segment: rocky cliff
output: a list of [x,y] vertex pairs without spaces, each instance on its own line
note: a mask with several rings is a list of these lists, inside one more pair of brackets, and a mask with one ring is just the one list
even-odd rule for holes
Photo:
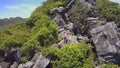
[[[98,12],[96,4],[96,0],[78,0],[77,2],[73,0],[67,0],[66,3],[66,5],[60,5],[59,7],[52,9],[48,12],[50,17],[51,17],[51,20],[55,22],[58,26],[58,36],[60,39],[58,43],[57,43],[53,45],[59,48],[62,48],[64,45],[69,44],[79,44],[80,42],[84,42],[87,44],[91,44],[93,47],[93,51],[96,55],[97,58],[99,62],[98,64],[100,64],[112,62],[116,64],[120,65],[120,33],[119,29],[116,25],[114,21],[109,22],[104,19],[101,16]],[[25,63],[21,63],[20,56],[20,49],[18,48],[11,48],[7,51],[5,52],[4,61],[6,62],[1,62],[0,64],[0,68],[51,68],[51,60],[45,57],[39,52],[35,52],[33,56],[32,54],[32,58],[31,60]]]
[[[56,22],[58,24],[59,28],[59,36],[63,38],[60,43],[56,44],[60,47],[68,43],[78,43],[83,41],[84,42],[92,44],[94,46],[97,57],[100,63],[104,63],[113,62],[117,64],[119,64],[120,59],[119,50],[120,43],[119,45],[120,34],[118,28],[115,23],[114,21],[110,22],[108,22],[101,18],[99,13],[98,13],[96,4],[96,0],[80,0],[76,3],[75,4],[73,0],[71,2],[70,0],[66,7],[63,7],[61,6],[55,9],[51,10],[52,18],[52,20]],[[82,7],[79,10],[83,7],[86,7],[86,9],[83,9],[83,13],[81,13],[87,16],[83,18],[83,21],[78,21],[80,20],[75,21],[74,17],[70,17],[75,15],[72,10],[76,10],[75,7]],[[71,32],[72,30],[74,33],[73,35]],[[81,30],[84,32],[79,32]],[[80,14],[79,12],[78,14]]]

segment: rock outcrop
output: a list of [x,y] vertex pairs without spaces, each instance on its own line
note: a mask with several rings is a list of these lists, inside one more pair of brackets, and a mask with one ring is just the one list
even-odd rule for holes
[[114,22],[110,22],[106,24],[92,29],[91,32],[92,38],[94,43],[94,47],[95,46],[98,58],[101,63],[106,62],[113,62],[119,64],[120,62],[120,35],[118,34],[120,34],[116,25]]
[[20,68],[33,68],[31,67],[35,64],[33,62],[29,61],[24,64],[21,64],[17,67]]
[[13,63],[15,61],[18,63],[20,63],[20,52],[19,48],[15,48],[11,47],[6,51],[4,58],[6,62],[10,62]]
[[[120,57],[119,53],[120,51],[119,47],[120,45],[120,41],[119,32],[117,27],[115,23],[113,22],[106,22],[104,18],[104,20],[100,18],[98,12],[97,14],[96,4],[96,0],[80,0],[76,3],[73,3],[73,0],[67,0],[67,4],[66,7],[60,7],[53,10],[52,11],[52,20],[56,22],[58,24],[59,28],[59,37],[63,39],[56,45],[62,46],[69,43],[75,43],[84,42],[91,43],[95,48],[99,62],[101,63],[112,62],[119,64],[120,62],[120,58],[118,57]],[[76,7],[79,6],[84,6],[88,7],[84,10],[85,14],[87,14],[87,17],[81,22],[78,21],[78,23],[70,21],[69,16],[70,16],[69,12],[70,13],[72,8]],[[78,32],[77,32],[73,34],[70,32],[78,29],[80,28],[82,32],[83,31],[84,31],[83,34],[81,34]],[[65,11],[66,9],[68,10],[66,11]],[[68,9],[66,8],[70,8]],[[82,36],[83,35],[85,36]]]
[[[66,6],[61,6],[57,8],[53,9],[50,11],[51,19],[57,24],[59,28],[58,33],[59,33],[58,35],[60,40],[59,40],[60,42],[55,45],[60,48],[64,45],[67,44],[75,43],[76,44],[80,42],[85,42],[90,44],[94,46],[95,52],[97,53],[97,57],[100,63],[114,62],[115,63],[120,64],[120,33],[115,23],[116,22],[107,22],[103,20],[102,21],[98,15],[97,16],[96,5],[96,0],[78,0],[78,1],[76,4],[74,0],[67,0]],[[6,62],[1,62],[0,64],[0,68],[50,68],[50,60],[46,58],[39,53],[35,53],[31,60],[25,63],[21,63],[20,58],[20,50],[15,48],[11,48],[5,53],[4,60]],[[88,7],[82,12],[88,16],[82,21],[78,21],[77,23],[73,21],[72,22],[69,17],[70,15],[71,9],[76,7],[79,6],[84,6]],[[33,22],[29,22],[28,24],[32,23]],[[82,32],[80,34],[80,31],[84,31]],[[95,68],[99,68],[99,65],[98,67]]]
[[[9,60],[13,60],[10,62],[11,61],[1,62],[0,64],[0,68],[47,68],[48,66],[48,68],[52,65],[50,65],[50,60],[46,58],[43,56],[42,57],[42,53],[41,55],[38,51],[38,53],[35,53],[32,59],[30,60],[32,61],[28,61],[25,63],[18,63],[15,59],[14,61],[15,57],[13,55],[13,59],[9,58],[11,59],[6,58]],[[9,53],[9,55],[10,55],[10,54]]]
[[59,27],[59,38],[63,38],[62,39],[58,44],[57,43],[58,47],[60,47],[68,43],[78,43],[77,36],[73,35],[72,35],[71,31],[73,28],[73,23],[69,21],[68,14],[67,13],[74,5],[74,0],[67,0],[67,2],[66,7],[63,7],[61,6],[55,9],[52,9],[50,12],[52,16],[52,20],[56,22],[56,23]]
[[1,62],[3,63],[0,63],[0,68],[8,68],[9,67],[9,63],[5,62]]
[[50,61],[51,60],[47,59],[41,55],[40,55],[37,60],[34,66],[32,67],[35,68],[45,68],[49,65]]

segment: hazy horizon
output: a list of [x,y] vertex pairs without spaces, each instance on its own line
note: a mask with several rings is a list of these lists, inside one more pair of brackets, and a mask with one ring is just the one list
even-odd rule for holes
[[42,3],[43,2],[47,0],[18,0],[20,1],[16,0],[0,0],[0,10],[1,8],[0,13],[0,19],[14,17],[19,17],[26,18],[30,16],[33,11],[34,11],[36,7],[40,6]]

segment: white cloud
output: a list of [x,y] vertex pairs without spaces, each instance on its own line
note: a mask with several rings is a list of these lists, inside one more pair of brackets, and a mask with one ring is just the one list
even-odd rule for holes
[[120,0],[109,0],[115,2],[116,2],[120,4]]
[[31,11],[35,10],[35,9],[38,5],[25,4],[22,4],[18,5],[6,6],[6,8],[13,10],[19,10],[25,12]]
[[11,9],[19,10],[18,9],[20,8],[17,6],[6,6],[6,8]]

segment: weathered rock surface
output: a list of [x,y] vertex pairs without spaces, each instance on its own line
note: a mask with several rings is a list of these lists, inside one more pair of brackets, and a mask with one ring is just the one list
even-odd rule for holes
[[18,64],[19,63],[15,62],[9,67],[12,68],[17,68]]
[[35,62],[29,61],[24,64],[18,64],[20,65],[16,68],[33,68],[31,67],[35,64],[33,63]]
[[23,65],[21,64],[17,67],[19,68],[23,68]]
[[[92,40],[92,41],[94,44],[97,53],[98,61],[99,59],[100,63],[113,62],[119,64],[120,64],[120,34],[118,29],[114,22],[111,22],[107,23],[99,18],[99,17],[94,15],[94,14],[96,11],[96,0],[79,0],[78,3],[75,4],[74,0],[67,0],[66,6],[65,7],[61,6],[57,8],[51,10],[50,13],[52,17],[50,18],[54,21],[55,21],[59,28],[59,33],[60,41],[57,45],[59,46],[57,47],[61,47],[66,44],[76,43],[74,44],[81,42],[86,42],[86,43]],[[31,61],[27,61],[29,62],[19,64],[20,62],[20,58],[19,49],[14,48],[10,48],[5,54],[5,62],[4,62],[0,63],[0,68],[34,68],[45,68],[49,66],[50,64],[50,60],[44,57],[39,53],[36,53],[33,58],[33,55]],[[77,23],[69,19],[70,14],[69,14],[71,9],[78,6],[87,6],[86,10],[84,11],[88,16],[81,22],[78,21]],[[100,68],[100,66],[96,66],[96,68]],[[9,64],[7,63],[6,62],[11,62]],[[84,31],[82,32],[80,34],[80,31]],[[32,23],[31,21],[29,24]],[[92,37],[89,37],[90,36]]]
[[45,68],[49,65],[50,61],[51,60],[47,59],[41,55],[40,55],[35,64],[33,67],[34,68]]
[[110,22],[106,24],[92,29],[91,32],[92,37],[96,50],[98,58],[101,63],[104,62],[111,62],[111,61],[119,64],[120,62],[120,38],[118,29],[115,23],[114,22]]
[[35,63],[39,57],[40,53],[35,53],[34,57],[30,60]]
[[5,56],[4,60],[5,58],[5,61],[13,63],[15,61],[18,63],[20,63],[20,55],[19,48],[11,48],[13,47],[9,48],[10,49],[6,51],[4,58]]
[[5,62],[1,62],[3,63],[0,63],[0,68],[8,68],[9,66],[9,64]]

